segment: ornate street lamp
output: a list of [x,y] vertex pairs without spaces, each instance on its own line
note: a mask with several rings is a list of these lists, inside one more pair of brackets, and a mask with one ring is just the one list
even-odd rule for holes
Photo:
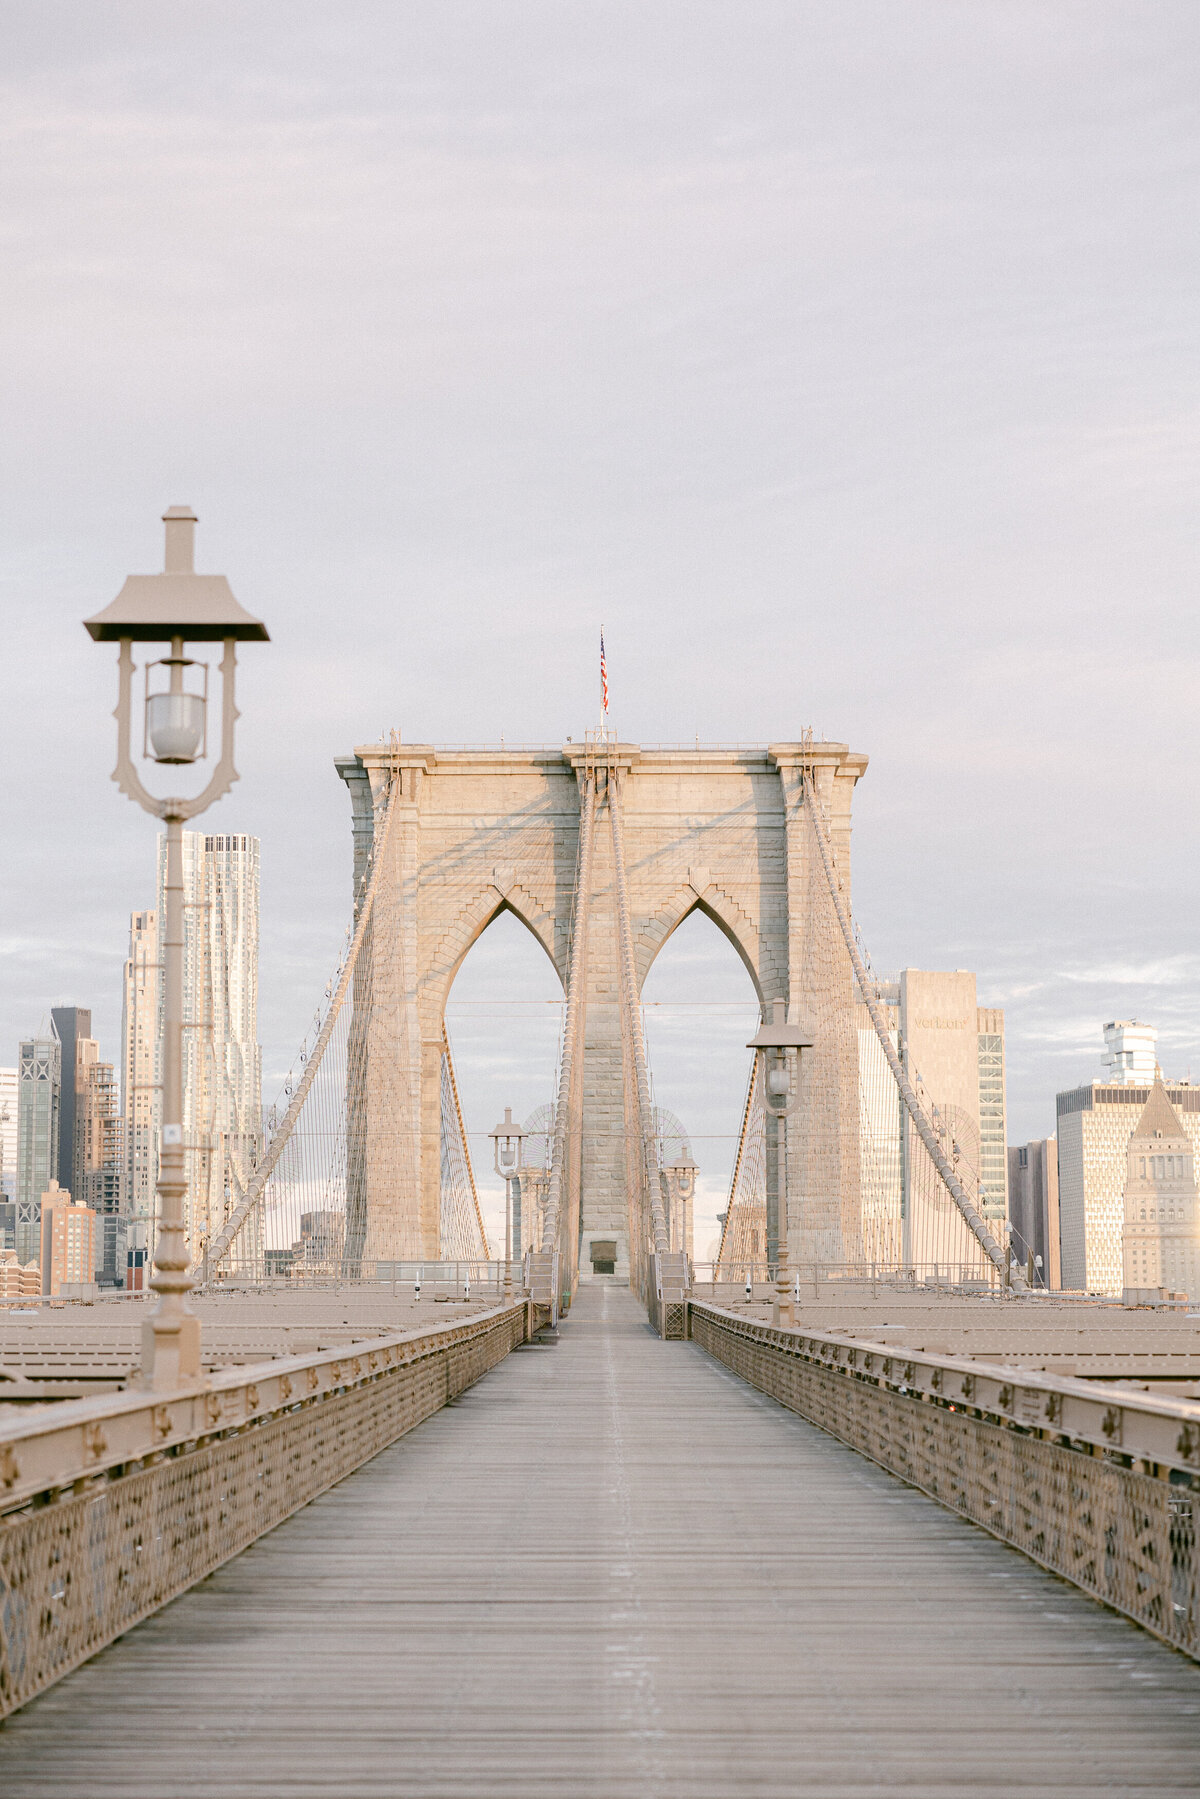
[[787,1022],[785,1001],[774,999],[772,1022],[764,1025],[747,1046],[761,1053],[765,1062],[764,1090],[766,1106],[776,1122],[777,1268],[774,1322],[789,1325],[794,1323],[794,1303],[787,1276],[788,1243],[787,1119],[799,1102],[797,1075],[800,1053],[812,1045],[812,1039],[801,1027]]
[[685,1142],[677,1158],[664,1169],[672,1199],[672,1249],[689,1252],[689,1233],[690,1210],[696,1187],[697,1167]]
[[[165,566],[161,575],[130,575],[114,602],[84,623],[94,641],[119,643],[118,752],[113,778],[123,792],[166,824],[166,853],[163,930],[164,1020],[161,1139],[157,1188],[159,1209],[151,1287],[160,1295],[158,1307],[143,1329],[142,1383],[154,1389],[168,1389],[200,1379],[200,1320],[185,1303],[191,1287],[183,1202],[187,1187],[182,1128],[183,900],[182,826],[227,792],[238,776],[233,762],[236,642],[268,640],[267,629],[235,600],[225,577],[194,573],[195,514],[189,506],[173,506],[163,515],[166,529]],[[144,664],[141,758],[171,767],[205,760],[208,744],[208,668],[184,654],[187,643],[222,642],[220,758],[206,787],[198,796],[157,798],[142,783],[131,745],[134,643],[167,644],[168,655]]]
[[494,1165],[496,1173],[504,1178],[506,1229],[504,1291],[506,1299],[511,1299],[512,1289],[513,1229],[512,1181],[519,1176],[523,1159],[523,1142],[527,1134],[523,1127],[513,1119],[511,1107],[506,1107],[504,1118],[489,1134],[494,1146]]

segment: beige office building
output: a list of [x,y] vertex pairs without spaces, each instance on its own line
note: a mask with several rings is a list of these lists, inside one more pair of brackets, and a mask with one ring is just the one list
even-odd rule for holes
[[72,1194],[81,1202],[100,1214],[115,1214],[121,1209],[123,1132],[117,1081],[112,1064],[101,1060],[98,1041],[81,1037],[76,1044],[76,1090]]
[[41,1290],[44,1295],[58,1295],[68,1286],[89,1286],[94,1282],[96,1214],[83,1203],[73,1201],[71,1194],[53,1180],[41,1198]]
[[123,1212],[124,1178],[124,1133],[117,1076],[112,1064],[101,1060],[97,1041],[82,1036],[76,1040],[76,1080],[72,1195],[96,1214],[95,1245],[95,1278],[108,1286],[124,1286],[126,1270],[127,1222]]
[[[978,1005],[974,972],[906,970],[880,987],[893,1045],[920,1096],[936,1113],[947,1152],[956,1161],[968,1190],[979,1194],[981,1209],[998,1239],[1003,1237],[1007,1208],[1007,1163],[1003,1010]],[[928,1265],[951,1263],[983,1272],[983,1253],[932,1170],[929,1159],[902,1107],[884,1053],[864,1010],[859,1032],[864,1257],[870,1261]]]
[[[1105,1065],[1123,1078],[1092,1081],[1057,1096],[1057,1123],[1062,1280],[1064,1288],[1117,1296],[1124,1290],[1123,1243],[1129,1144],[1151,1094],[1152,1082],[1145,1076],[1147,1027],[1115,1021],[1105,1025]],[[1166,1082],[1165,1093],[1194,1150],[1200,1143],[1200,1091],[1185,1083]],[[1134,1049],[1127,1048],[1126,1032],[1133,1034]]]
[[1200,1264],[1194,1146],[1158,1077],[1128,1143],[1124,1201],[1123,1252],[1123,1292],[1126,1303],[1153,1303],[1175,1293],[1193,1299],[1200,1295]]

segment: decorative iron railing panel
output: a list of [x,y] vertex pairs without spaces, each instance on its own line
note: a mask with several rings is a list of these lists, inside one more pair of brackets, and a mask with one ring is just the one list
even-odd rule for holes
[[692,1338],[748,1383],[1194,1658],[1200,1659],[1196,1514],[1200,1493],[1200,1405],[950,1358],[913,1354],[886,1346],[776,1329],[695,1303],[689,1309]]
[[521,1303],[437,1332],[375,1339],[331,1353],[277,1360],[216,1377],[204,1390],[174,1395],[120,1395],[58,1406],[0,1430],[0,1716],[2,1717],[201,1579],[439,1409],[497,1363],[525,1336],[525,1307]]

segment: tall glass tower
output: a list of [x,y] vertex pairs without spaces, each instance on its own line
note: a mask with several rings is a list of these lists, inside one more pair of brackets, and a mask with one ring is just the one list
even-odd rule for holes
[[[60,1062],[61,1078],[58,1123],[57,1178],[62,1188],[73,1190],[76,1186],[76,1142],[81,1085],[82,1057],[81,1044],[91,1040],[91,1009],[74,1006],[62,1006],[51,1009],[51,1026],[61,1048]],[[73,1198],[82,1200],[83,1194],[72,1191]]]

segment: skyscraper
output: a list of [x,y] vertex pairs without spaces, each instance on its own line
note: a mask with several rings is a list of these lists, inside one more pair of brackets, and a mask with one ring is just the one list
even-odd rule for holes
[[1157,1301],[1167,1293],[1182,1293],[1193,1299],[1200,1291],[1200,1244],[1197,1237],[1197,1195],[1193,1144],[1158,1075],[1128,1143],[1123,1226],[1123,1292],[1126,1302]]
[[60,1065],[61,1087],[58,1121],[58,1146],[57,1177],[62,1187],[71,1190],[74,1181],[76,1136],[77,1098],[79,1083],[78,1067],[81,1041],[91,1039],[91,1009],[73,1006],[51,1008],[51,1029],[61,1045]]
[[[878,990],[893,1044],[921,1097],[936,1110],[948,1153],[977,1180],[982,1213],[995,1234],[1002,1237],[1008,1202],[1003,1010],[978,1006],[974,973],[904,969],[897,980],[883,981]],[[901,1104],[877,1038],[864,1009],[859,1026],[860,1144],[864,1200],[863,1246],[866,1259],[923,1264],[947,1260],[983,1269],[982,1252],[937,1182],[929,1178],[926,1154]]]
[[[121,1110],[112,1065],[101,1060],[100,1045],[91,1035],[91,1009],[73,1006],[52,1008],[52,1029],[60,1047],[60,1092],[57,1134],[57,1180],[75,1204],[86,1206],[108,1222],[92,1234],[98,1254],[107,1249],[108,1279],[116,1280],[117,1236],[123,1237],[123,1226],[116,1222],[121,1212],[123,1183]],[[119,1278],[124,1276],[123,1251]]]
[[[183,838],[184,971],[183,1124],[188,1190],[184,1203],[189,1246],[195,1259],[235,1207],[259,1152],[261,1141],[261,1052],[257,1039],[259,916],[259,840],[247,835],[209,835],[187,832]],[[165,876],[165,838],[159,838],[158,916],[162,917]],[[157,1035],[161,1041],[162,1017],[160,982]]]
[[1007,1217],[1007,1157],[1003,1047],[1004,1017],[1002,1010],[977,1006],[975,974],[966,971],[940,972],[906,969],[900,975],[900,1025],[907,1071],[920,1076],[925,1090],[979,1181],[983,1213],[994,1228]]
[[26,1039],[19,1045],[16,1252],[20,1264],[39,1258],[41,1196],[58,1176],[62,1054],[57,1034]]
[[16,1067],[0,1068],[0,1204],[15,1205],[16,1195],[17,1148],[18,1140],[18,1071]]
[[121,1210],[123,1134],[117,1083],[112,1064],[99,1059],[99,1045],[92,1039],[79,1039],[77,1048],[75,1149],[71,1189],[73,1198],[101,1214],[115,1214]]
[[[1105,1026],[1106,1066],[1116,1069],[1119,1079],[1093,1080],[1057,1096],[1057,1126],[1063,1287],[1119,1296],[1124,1287],[1123,1241],[1129,1142],[1152,1090],[1153,1062],[1149,1078],[1145,1074],[1147,1034],[1152,1058],[1154,1035],[1150,1027],[1114,1022]],[[1200,1090],[1183,1083],[1166,1083],[1166,1095],[1192,1145],[1200,1147]],[[1139,1034],[1132,1042],[1126,1034],[1133,1029]]]
[[1057,1142],[1051,1137],[1008,1149],[1010,1239],[1013,1253],[1022,1264],[1033,1256],[1035,1284],[1055,1289],[1061,1287],[1061,1269]]
[[112,1064],[99,1059],[99,1046],[92,1038],[77,1039],[75,1154],[71,1194],[77,1203],[87,1206],[94,1216],[95,1277],[108,1286],[124,1285],[127,1224],[123,1212],[123,1128],[116,1077]]
[[122,1209],[129,1222],[129,1247],[145,1251],[150,1247],[155,1206],[161,1112],[161,1043],[162,967],[156,911],[146,910],[131,914],[129,954],[124,966],[121,1064],[122,1112],[124,1119],[124,1168]]
[[41,1291],[48,1295],[57,1295],[67,1286],[90,1286],[93,1282],[96,1256],[95,1235],[96,1218],[92,1210],[53,1182],[41,1197],[40,1224]]
[[7,1251],[15,1252],[16,1236],[16,1186],[18,1119],[18,1070],[13,1068],[0,1068],[0,1255]]

